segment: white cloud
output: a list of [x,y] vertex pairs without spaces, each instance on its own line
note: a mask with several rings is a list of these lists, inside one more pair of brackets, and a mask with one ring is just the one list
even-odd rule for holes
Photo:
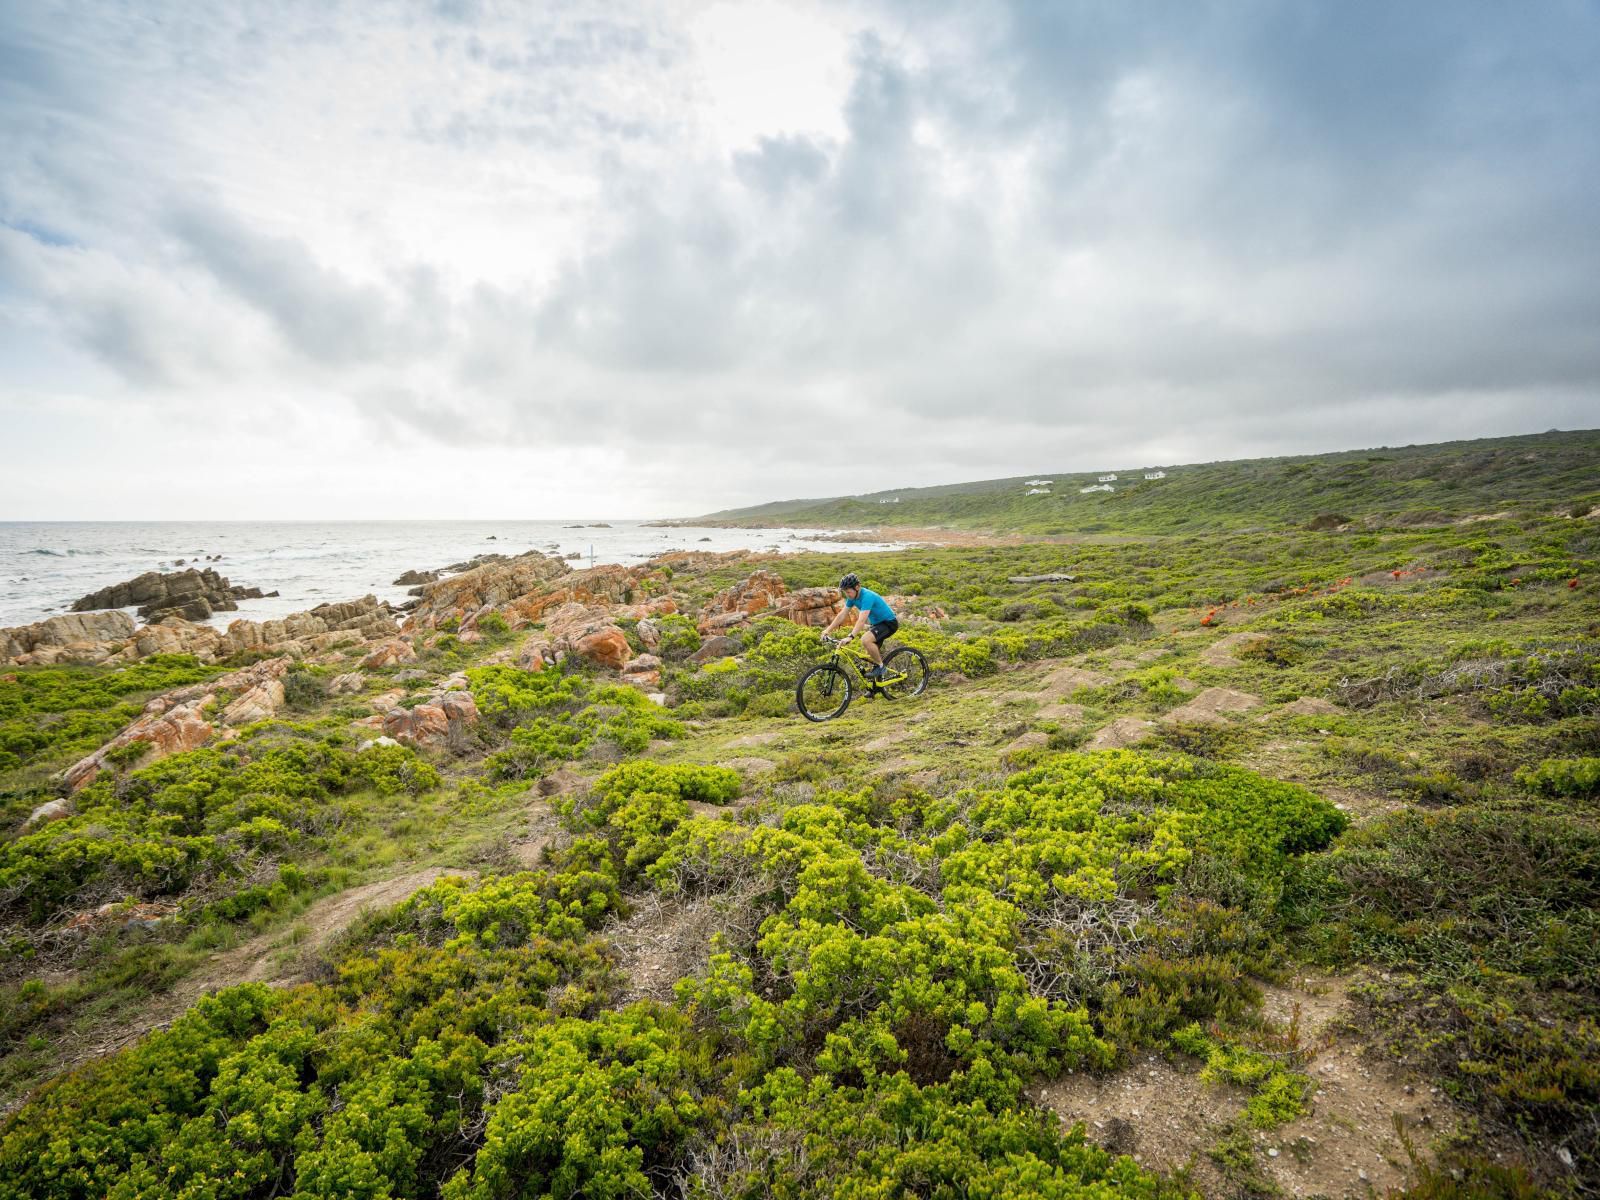
[[[1508,15],[1490,4],[1399,11],[1380,5],[1185,7],[1154,16],[1106,6],[690,3],[582,8],[486,3],[281,5],[12,7],[0,23],[0,280],[0,407],[20,468],[0,481],[0,516],[122,515],[181,516],[463,515],[687,512],[783,495],[859,491],[864,467],[882,485],[1592,424],[1600,354],[1592,198],[1600,181],[1600,84],[1592,72],[1600,18],[1584,7]],[[163,473],[150,464],[170,452],[228,474]]]

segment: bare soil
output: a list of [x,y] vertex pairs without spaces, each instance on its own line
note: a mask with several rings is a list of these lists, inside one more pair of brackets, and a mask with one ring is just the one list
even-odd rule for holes
[[[1285,1196],[1366,1198],[1403,1185],[1410,1163],[1394,1126],[1398,1117],[1420,1157],[1460,1125],[1456,1111],[1437,1090],[1372,1061],[1359,1037],[1342,1021],[1351,978],[1305,974],[1283,987],[1266,988],[1262,1014],[1282,1035],[1294,1034],[1308,1057],[1304,1070],[1316,1086],[1307,1115],[1276,1130],[1251,1132],[1258,1171]],[[1151,1055],[1122,1072],[1106,1076],[1071,1074],[1033,1089],[1032,1098],[1056,1112],[1066,1126],[1083,1123],[1090,1139],[1116,1152],[1130,1154],[1145,1167],[1163,1171],[1189,1169],[1192,1183],[1205,1195],[1226,1196],[1238,1191],[1206,1153],[1242,1111],[1249,1094],[1231,1085],[1210,1085],[1200,1081],[1198,1063],[1171,1064]]]
[[1146,739],[1155,727],[1152,722],[1131,716],[1118,718],[1098,731],[1085,747],[1089,750],[1120,749],[1135,745]]

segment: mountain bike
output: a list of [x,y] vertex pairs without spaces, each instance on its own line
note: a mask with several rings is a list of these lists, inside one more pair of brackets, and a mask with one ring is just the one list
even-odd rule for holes
[[875,681],[867,673],[874,665],[864,652],[849,644],[850,638],[834,639],[824,636],[823,641],[833,649],[829,658],[808,668],[799,678],[796,688],[796,700],[800,713],[813,722],[827,721],[843,715],[858,690],[870,697],[882,696],[891,700],[918,696],[925,690],[929,675],[928,663],[922,653],[910,647],[898,647],[884,657],[885,676]]

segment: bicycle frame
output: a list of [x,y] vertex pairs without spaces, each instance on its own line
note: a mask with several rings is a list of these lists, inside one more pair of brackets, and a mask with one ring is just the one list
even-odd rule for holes
[[824,661],[848,670],[869,693],[882,693],[884,683],[904,678],[897,674],[886,676],[884,680],[874,680],[868,677],[863,667],[870,668],[876,666],[855,641],[847,639],[834,639],[824,636],[823,640],[832,648],[831,656]]

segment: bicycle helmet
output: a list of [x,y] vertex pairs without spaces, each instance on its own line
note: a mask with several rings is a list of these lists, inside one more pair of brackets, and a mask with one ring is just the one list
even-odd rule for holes
[[841,591],[860,587],[860,581],[857,575],[853,573],[848,573],[839,581],[839,587]]

